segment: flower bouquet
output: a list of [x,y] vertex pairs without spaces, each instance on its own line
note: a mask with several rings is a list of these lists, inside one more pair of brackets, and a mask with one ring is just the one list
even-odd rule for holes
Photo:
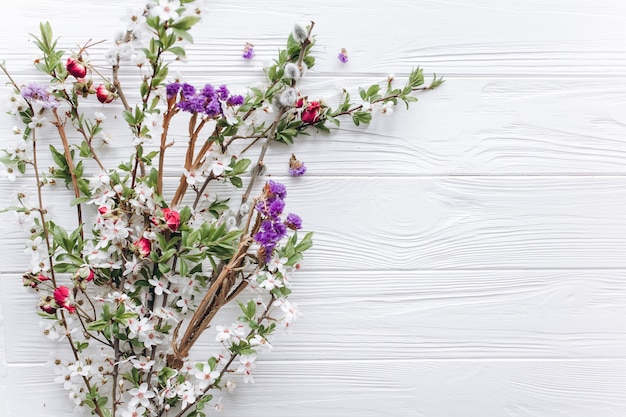
[[[2,150],[2,175],[9,180],[32,186],[16,194],[16,204],[4,210],[15,212],[28,237],[29,269],[23,276],[24,285],[37,293],[37,309],[45,336],[66,346],[66,354],[54,359],[56,378],[79,408],[98,416],[205,416],[209,406],[221,409],[220,393],[234,390],[238,379],[252,383],[257,353],[271,349],[270,337],[278,328],[289,328],[299,315],[296,305],[290,302],[292,275],[299,268],[304,252],[312,246],[312,232],[302,233],[302,218],[286,210],[287,189],[281,182],[264,178],[264,157],[270,144],[291,144],[302,135],[333,132],[345,118],[357,126],[369,123],[374,114],[391,113],[398,102],[416,102],[413,92],[433,89],[443,82],[437,76],[425,87],[422,69],[412,69],[404,86],[396,87],[392,76],[383,83],[340,93],[334,105],[300,89],[299,81],[315,66],[313,22],[306,26],[296,25],[274,61],[263,69],[265,82],[241,92],[233,92],[225,85],[192,85],[169,74],[172,61],[186,59],[185,46],[192,41],[191,28],[202,20],[201,2],[188,0],[155,0],[131,11],[128,26],[101,60],[90,60],[91,41],[73,51],[60,50],[49,23],[42,23],[34,42],[41,52],[34,67],[47,78],[45,83],[14,80],[5,64],[0,65],[11,88],[9,113],[21,124],[13,129],[19,139]],[[132,154],[115,166],[106,166],[100,156],[121,139],[108,136],[109,124],[124,123],[127,129],[126,143],[132,142]],[[71,221],[55,218],[46,203],[47,194],[70,189],[69,204],[77,216]],[[202,353],[204,360],[193,360],[190,351],[206,331],[215,344],[216,352]],[[135,67],[139,74],[139,91],[126,91],[122,66]],[[291,153],[286,171],[293,176],[302,176],[307,167]],[[183,155],[182,160],[167,164],[180,167],[174,178],[165,174],[166,155]],[[239,313],[227,321],[218,313],[231,302],[239,305]],[[254,45],[246,44],[241,59],[254,59]],[[337,59],[347,63],[347,51],[342,49]],[[104,108],[120,116],[106,118]],[[178,154],[168,153],[175,145],[183,150]]]

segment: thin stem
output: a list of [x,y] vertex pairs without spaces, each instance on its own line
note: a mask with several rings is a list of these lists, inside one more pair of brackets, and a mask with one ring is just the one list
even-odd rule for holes
[[[80,191],[74,165],[72,156],[69,145],[68,139],[64,128],[64,124],[59,118],[57,109],[53,107],[52,111],[55,119],[53,123],[57,129],[63,146],[65,157],[68,167],[74,192],[76,198],[80,198]],[[77,209],[78,225],[83,226],[82,211],[81,204],[77,204]],[[81,227],[80,232],[81,239],[85,238]]]

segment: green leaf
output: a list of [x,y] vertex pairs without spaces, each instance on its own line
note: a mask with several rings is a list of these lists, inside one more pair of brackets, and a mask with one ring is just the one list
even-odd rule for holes
[[200,16],[194,15],[190,15],[182,18],[170,25],[170,27],[175,28],[173,29],[187,30],[192,29],[190,28],[201,20]]
[[365,90],[361,87],[358,88],[358,89],[361,99],[365,101],[367,96],[367,94]]
[[181,47],[170,47],[167,51],[179,57],[183,57],[186,55],[186,51]]
[[313,234],[313,232],[308,232],[302,239],[294,248],[296,252],[303,252],[307,250],[311,247],[313,246],[312,238]]
[[243,186],[243,182],[241,178],[239,177],[234,176],[229,178],[230,182],[236,187],[238,188],[242,188]]
[[101,320],[97,320],[87,324],[87,330],[92,331],[101,331],[105,329],[109,324],[108,322]]
[[373,84],[375,85],[370,86],[366,93],[367,98],[368,97],[371,97],[378,93],[380,86],[377,84]]

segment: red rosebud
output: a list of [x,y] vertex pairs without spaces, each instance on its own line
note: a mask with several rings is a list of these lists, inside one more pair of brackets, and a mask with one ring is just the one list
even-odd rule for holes
[[75,306],[72,304],[71,295],[71,291],[68,287],[64,286],[58,286],[54,291],[53,295],[56,302],[60,307],[64,308],[70,312],[70,313],[74,313],[76,310]]
[[151,251],[151,241],[147,239],[142,237],[134,243],[134,245],[138,252],[141,257],[148,257]]
[[50,278],[42,274],[39,274],[37,277],[37,279],[41,282],[47,281],[51,279]]
[[54,294],[53,294],[56,302],[61,306],[65,305],[68,301],[70,296],[70,290],[68,287],[64,286],[60,286],[54,290]]
[[87,69],[85,65],[81,62],[71,57],[69,57],[66,64],[66,68],[69,73],[77,79],[81,79],[85,77],[87,73]]
[[304,103],[304,99],[303,97],[299,97],[296,102],[295,106],[296,108],[300,108],[303,107]]
[[319,119],[319,111],[321,107],[320,102],[311,102],[303,112],[302,111],[301,120],[305,123],[312,124],[316,123]]
[[101,206],[98,208],[98,212],[102,215],[103,215],[107,214],[110,210],[109,207],[105,206]]
[[112,102],[115,98],[115,94],[108,89],[105,85],[102,84],[97,87],[96,92],[97,99],[102,103],[104,104]]
[[162,210],[166,224],[171,231],[176,231],[180,225],[180,215],[177,211],[169,209],[169,208],[162,209]]

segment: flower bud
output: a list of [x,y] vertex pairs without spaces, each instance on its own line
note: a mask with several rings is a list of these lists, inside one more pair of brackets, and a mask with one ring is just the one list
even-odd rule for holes
[[102,84],[97,87],[96,92],[97,99],[102,103],[104,104],[112,102],[116,97],[114,93],[108,89],[105,85]]
[[279,97],[278,101],[281,106],[286,107],[290,107],[294,105],[296,101],[297,95],[297,93],[295,89],[290,87],[284,90]]
[[68,57],[66,64],[66,71],[77,79],[81,79],[85,77],[87,73],[87,68],[82,62],[71,57]]
[[294,39],[295,40],[300,43],[302,43],[306,41],[308,37],[308,31],[302,26],[296,23],[294,26],[292,34]]
[[141,257],[148,257],[151,251],[151,241],[143,237],[142,237],[134,243],[134,246]]
[[307,108],[302,112],[301,118],[304,123],[313,124],[317,123],[319,120],[321,105],[319,101],[315,101],[308,104]]
[[86,265],[81,266],[77,271],[75,277],[77,281],[82,281],[91,282],[94,278],[95,275],[92,269],[87,265]]
[[168,228],[173,232],[177,231],[180,225],[180,214],[176,211],[169,208],[163,208],[162,210],[165,222]]
[[65,308],[68,312],[73,313],[77,310],[76,309],[72,301],[71,291],[68,287],[64,286],[58,286],[54,291],[53,295],[56,302],[59,307]]
[[290,79],[297,80],[299,79],[301,75],[300,70],[296,64],[290,62],[285,65],[284,72],[284,77]]
[[55,303],[55,301],[53,297],[48,295],[41,298],[40,302],[38,303],[38,307],[43,311],[48,314],[52,314],[56,313],[57,307]]

